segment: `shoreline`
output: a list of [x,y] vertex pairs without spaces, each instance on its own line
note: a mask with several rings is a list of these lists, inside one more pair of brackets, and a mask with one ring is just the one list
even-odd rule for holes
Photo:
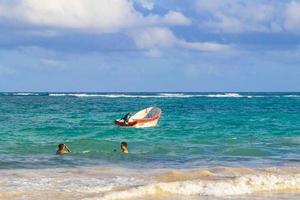
[[280,195],[287,196],[291,199],[298,199],[300,196],[300,167],[276,167],[260,168],[238,167],[225,167],[219,166],[207,168],[203,167],[196,169],[139,169],[130,169],[118,166],[108,166],[104,167],[88,167],[68,168],[46,169],[26,169],[0,170],[0,199],[5,199],[9,200],[22,198],[35,199],[47,196],[48,198],[65,199],[142,199],[174,199],[178,198],[197,199],[209,197],[216,199],[220,199],[228,197],[235,199],[255,197],[264,199],[264,196],[273,197]]

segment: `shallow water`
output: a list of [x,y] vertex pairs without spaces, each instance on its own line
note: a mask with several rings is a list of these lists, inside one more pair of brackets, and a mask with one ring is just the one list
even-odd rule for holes
[[[162,168],[167,167],[173,167],[177,168],[188,167],[224,165],[268,166],[277,165],[298,165],[300,161],[300,93],[233,93],[227,94],[219,93],[215,94],[193,93],[176,94],[158,93],[111,94],[69,93],[2,93],[0,97],[0,169],[13,168],[38,168],[84,166],[115,163],[127,165]],[[137,129],[117,128],[112,121],[130,111],[134,112],[147,106],[158,106],[164,111],[158,127],[147,129]],[[62,142],[68,144],[73,151],[72,156],[58,157],[54,155],[57,145]],[[120,141],[128,141],[130,154],[125,156],[113,152],[113,148],[119,150]]]
[[[293,173],[275,177],[278,183],[292,187],[299,186],[300,148],[300,93],[128,93],[124,94],[116,93],[111,94],[105,93],[0,93],[0,173],[3,178],[0,182],[0,199],[38,199],[40,194],[46,194],[50,199],[60,195],[64,199],[103,198],[108,194],[114,196],[127,191],[142,191],[151,199],[165,198],[176,199],[186,198],[196,199],[211,195],[218,199],[227,198],[231,199],[250,198],[264,199],[269,197],[283,199],[287,197],[299,199],[298,191],[288,189],[280,190],[272,186],[266,174],[254,169],[258,167],[266,170],[270,168],[281,169],[288,167],[296,168],[297,172],[295,177],[290,177]],[[208,183],[205,177],[200,177],[195,181],[190,173],[181,176],[181,170],[201,170],[205,167],[209,172],[223,167],[240,167],[253,170],[249,181],[255,188],[260,186],[252,184],[251,180],[268,180],[262,184],[272,187],[265,190],[246,193],[238,192],[231,198],[231,194],[216,195],[202,190],[209,188],[207,184],[223,187],[227,179],[237,183],[229,186],[240,192],[248,189],[235,187],[242,185],[237,178],[245,179],[244,174],[239,174],[234,177],[228,177],[225,170],[217,174],[218,179]],[[159,106],[163,112],[158,127],[145,129],[117,128],[113,123],[114,119],[122,117],[125,113],[137,111],[148,106]],[[69,155],[61,156],[55,155],[56,148],[59,143],[67,143],[73,152]],[[172,174],[174,182],[181,182],[177,185],[164,178],[157,180],[161,173],[172,173],[175,169],[180,172]],[[120,153],[119,146],[121,141],[128,141],[130,154],[126,155]],[[197,194],[183,194],[194,187]],[[180,194],[170,192],[171,187],[174,191],[183,190]],[[267,191],[277,191],[275,196]],[[95,172],[86,169],[96,168]],[[141,198],[132,196],[128,199]],[[138,177],[142,172],[143,178]],[[72,170],[77,172],[72,175]],[[82,187],[85,192],[81,193]]]

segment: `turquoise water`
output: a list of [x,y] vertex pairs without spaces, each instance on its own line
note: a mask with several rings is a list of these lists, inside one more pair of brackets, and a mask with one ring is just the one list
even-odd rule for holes
[[[286,165],[299,166],[300,162],[300,93],[179,93],[131,93],[119,94],[95,93],[0,93],[0,169],[19,168],[50,168],[54,167],[95,166],[110,164],[116,164],[135,167],[180,168],[204,166],[217,166],[221,165],[232,166],[277,166]],[[137,111],[147,106],[159,106],[163,112],[158,127],[142,129],[119,128],[113,124],[114,119],[122,117],[125,113]],[[71,154],[64,156],[55,156],[56,147],[60,143],[67,143],[72,150]],[[126,155],[121,154],[119,147],[121,141],[128,142],[130,154]],[[117,148],[117,152],[112,151]]]

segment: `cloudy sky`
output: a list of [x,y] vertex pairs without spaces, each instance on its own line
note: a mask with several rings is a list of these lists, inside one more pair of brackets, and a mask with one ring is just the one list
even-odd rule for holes
[[102,92],[115,91],[119,92],[150,91],[300,91],[300,0],[135,0],[0,0],[0,91],[89,91]]

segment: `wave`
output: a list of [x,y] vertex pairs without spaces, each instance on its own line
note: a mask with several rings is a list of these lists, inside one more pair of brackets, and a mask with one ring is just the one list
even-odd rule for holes
[[[207,170],[201,171],[183,173],[173,172],[165,174],[169,180],[171,175],[175,176],[174,179],[187,179],[187,180],[164,182],[153,183],[140,186],[121,191],[117,191],[111,192],[100,198],[102,199],[110,200],[119,199],[123,199],[142,198],[146,196],[157,196],[161,194],[167,194],[177,196],[189,196],[193,195],[202,196],[212,196],[219,197],[233,195],[240,195],[257,193],[262,192],[273,192],[296,191],[300,191],[300,177],[299,170],[297,174],[286,174],[275,170],[265,169],[261,170],[245,169],[237,169],[229,168],[230,174],[217,175]],[[87,198],[90,200],[99,198]],[[244,171],[240,175],[239,171]]]
[[56,97],[65,96],[82,97],[94,97],[111,98],[153,98],[158,96],[148,95],[136,95],[118,94],[95,94],[77,93],[72,94],[70,93],[52,93],[48,95],[51,96],[58,96]]
[[[233,180],[227,181],[187,181],[164,183],[151,184],[144,186],[142,186],[127,190],[118,192],[114,192],[101,197],[101,199],[111,200],[120,199],[128,199],[149,196],[155,196],[161,193],[170,194],[178,196],[189,196],[193,195],[202,196],[220,196],[238,195],[249,194],[268,191],[268,192],[275,191],[298,190],[300,189],[300,175],[292,176],[278,176],[268,175],[264,176],[256,175],[246,176],[238,178]],[[98,198],[89,198],[89,200],[94,199],[100,199]]]
[[161,93],[154,95],[145,95],[119,94],[97,94],[79,93],[50,93],[49,96],[57,96],[57,97],[61,96],[65,96],[84,97],[93,97],[112,98],[191,98],[200,97],[219,98],[238,98],[247,98],[256,97],[254,96],[247,96],[241,95],[237,93],[233,93],[215,94],[194,94],[174,93]]
[[61,96],[65,96],[84,97],[93,97],[112,98],[183,98],[196,97],[197,95],[178,94],[168,93],[164,93],[156,95],[141,95],[123,94],[98,94],[80,93],[50,93],[49,96],[57,96],[57,97]]
[[106,95],[97,94],[93,94],[79,93],[49,93],[48,96],[60,97],[67,96],[82,97],[105,97]]
[[63,97],[67,97],[92,98],[147,98],[300,98],[300,95],[294,94],[288,94],[284,95],[272,94],[260,95],[262,94],[240,93],[201,93],[146,93],[137,94],[133,93],[125,93],[121,94],[117,93],[65,93],[43,93],[23,92],[20,92],[16,93],[0,93],[0,95],[9,96],[40,96]]
[[282,97],[293,98],[300,98],[300,95],[285,95]]
[[237,98],[246,97],[237,93],[225,93],[223,94],[211,94],[207,95],[207,97],[218,98],[229,98],[227,97],[232,98]]
[[12,93],[13,96],[37,96],[40,94],[38,93],[33,93],[25,92],[22,92],[18,93]]
[[86,200],[104,199],[108,200],[121,199],[143,199],[150,196],[156,199],[162,196],[176,196],[184,199],[194,195],[201,196],[207,196],[222,197],[232,195],[259,194],[262,192],[271,192],[273,196],[277,192],[300,193],[300,168],[264,168],[260,169],[248,168],[214,168],[186,171],[162,169],[145,169],[141,170],[135,169],[127,169],[116,166],[110,166],[106,168],[87,168],[65,169],[24,170],[0,171],[1,179],[1,183],[0,196],[9,198],[11,195],[16,198],[16,193],[9,194],[9,191],[19,191],[22,198],[38,196],[42,196],[44,191],[50,198],[53,193],[53,198],[57,195],[57,191],[60,190],[63,196],[72,194],[73,199],[82,199],[84,196]]
[[186,98],[195,97],[199,97],[203,95],[193,95],[181,93],[161,93],[160,92],[159,97],[174,98]]

